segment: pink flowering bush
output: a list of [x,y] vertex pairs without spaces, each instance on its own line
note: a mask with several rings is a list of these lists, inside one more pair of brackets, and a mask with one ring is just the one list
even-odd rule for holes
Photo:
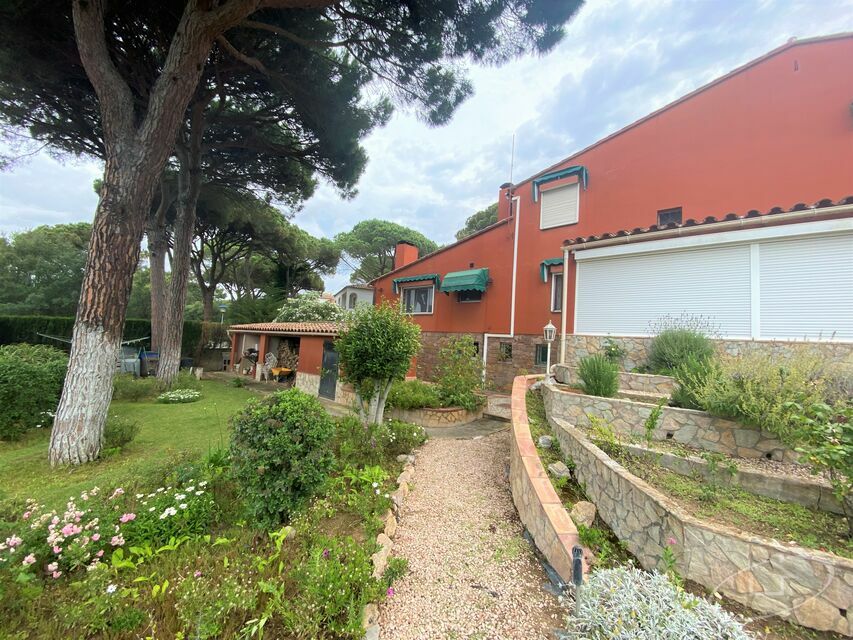
[[215,502],[205,480],[181,487],[162,487],[148,494],[127,495],[120,486],[108,494],[96,487],[68,500],[63,510],[50,510],[30,499],[13,533],[0,542],[0,570],[27,577],[41,576],[47,579],[58,579],[83,568],[90,570],[109,559],[115,549],[124,547],[164,544],[174,537],[203,535],[208,532],[215,517]]

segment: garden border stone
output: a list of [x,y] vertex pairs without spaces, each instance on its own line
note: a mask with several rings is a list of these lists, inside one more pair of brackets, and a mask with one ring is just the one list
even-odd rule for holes
[[[698,449],[744,458],[766,458],[788,462],[797,462],[798,454],[783,444],[772,432],[743,425],[733,421],[713,416],[703,411],[663,406],[657,429],[651,434],[654,440],[670,440]],[[552,384],[543,385],[543,397],[547,414],[565,418],[570,423],[585,427],[590,425],[589,415],[603,419],[616,432],[623,435],[645,436],[644,423],[656,405],[632,400],[585,395],[581,393],[565,391]]]
[[401,409],[396,408],[386,409],[385,416],[427,428],[441,428],[458,426],[467,424],[483,417],[483,409],[472,412],[460,407]]
[[[399,517],[404,500],[409,490],[409,484],[414,478],[415,469],[416,451],[411,454],[398,456],[398,461],[406,460],[403,470],[399,475],[396,482],[399,487],[391,494],[392,508],[387,511],[383,517],[384,527],[382,532],[377,535],[376,542],[381,548],[370,557],[374,568],[373,577],[379,579],[384,573],[393,549],[393,540],[396,534]],[[380,636],[379,614],[378,603],[369,603],[363,608],[362,619],[362,624],[365,633],[364,640],[378,640]]]
[[547,411],[546,403],[546,413],[563,452],[575,462],[575,477],[585,486],[586,493],[598,508],[599,514],[647,570],[665,570],[664,549],[671,546],[676,556],[678,570],[681,575],[764,614],[777,616],[817,630],[829,630],[853,637],[853,561],[830,553],[787,545],[729,527],[700,520],[684,512],[678,504],[641,479],[633,475],[586,438],[580,429]]
[[[671,395],[677,383],[673,377],[653,374],[645,374],[623,371],[619,371],[619,389],[644,393]],[[553,370],[555,379],[560,383],[575,386],[579,385],[581,381],[577,368],[562,364],[555,364]]]
[[[514,379],[512,393],[512,432],[510,458],[510,485],[512,497],[521,521],[530,533],[537,547],[554,569],[564,583],[572,584],[572,547],[581,543],[576,527],[553,487],[540,459],[530,433],[526,404],[526,394],[530,384],[543,376],[519,376]],[[588,569],[588,551],[584,550],[584,574]]]

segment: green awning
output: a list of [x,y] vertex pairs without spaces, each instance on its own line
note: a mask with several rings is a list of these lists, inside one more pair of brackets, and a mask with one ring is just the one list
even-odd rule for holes
[[445,275],[442,282],[440,290],[443,292],[464,291],[474,290],[484,292],[487,286],[489,278],[488,272],[488,268],[475,269],[455,272],[451,272]]
[[548,280],[547,276],[548,272],[548,267],[556,265],[563,265],[563,258],[551,258],[543,260],[540,264],[540,273],[542,282],[547,282]]
[[432,273],[430,274],[426,274],[397,278],[393,279],[393,286],[394,294],[399,293],[399,285],[403,283],[423,281],[430,281],[434,282],[436,286],[440,285],[441,281],[439,274]]

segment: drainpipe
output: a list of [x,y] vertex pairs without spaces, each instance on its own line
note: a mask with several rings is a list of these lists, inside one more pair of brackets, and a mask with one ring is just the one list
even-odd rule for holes
[[569,251],[568,247],[563,247],[563,267],[562,290],[561,315],[560,354],[559,364],[565,364],[566,360],[566,351],[567,339],[566,335],[567,325],[567,307],[568,285]]
[[518,254],[519,232],[520,204],[520,200],[518,196],[514,196],[511,201],[512,205],[512,209],[511,214],[515,216],[513,258],[511,296],[510,323],[510,329],[508,334],[488,333],[484,333],[483,354],[483,380],[485,383],[486,375],[488,344],[489,338],[514,338],[514,329],[516,298],[516,279]]

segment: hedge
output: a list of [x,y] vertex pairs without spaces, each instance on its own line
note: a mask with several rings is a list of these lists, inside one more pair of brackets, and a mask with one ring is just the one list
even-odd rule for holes
[[[18,343],[47,344],[68,350],[70,345],[39,336],[38,333],[67,338],[71,338],[75,317],[29,316],[0,316],[0,345]],[[196,356],[201,346],[203,322],[185,320],[182,344],[182,353],[186,356]],[[123,340],[129,340],[151,336],[150,319],[126,319]]]

